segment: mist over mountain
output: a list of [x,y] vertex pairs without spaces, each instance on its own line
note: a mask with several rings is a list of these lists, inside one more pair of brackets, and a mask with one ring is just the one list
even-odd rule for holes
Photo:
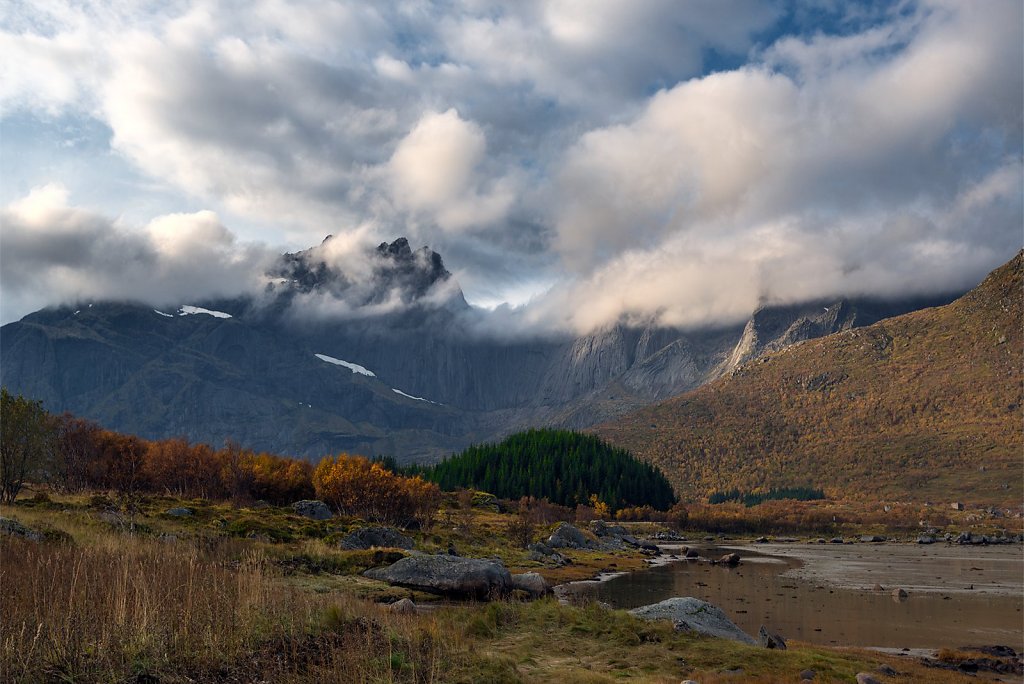
[[888,315],[939,303],[949,298],[909,298],[898,301],[838,298],[786,306],[761,306],[742,324],[693,327],[617,324],[601,327],[586,335],[480,335],[481,320],[492,314],[469,306],[440,254],[424,247],[414,250],[403,237],[352,257],[329,237],[315,247],[271,260],[262,290],[238,297],[187,301],[163,309],[140,303],[103,301],[41,310],[0,329],[0,381],[12,391],[43,400],[48,411],[69,411],[116,429],[152,438],[179,435],[220,445],[228,437],[253,448],[311,457],[342,450],[394,456],[401,461],[431,461],[473,442],[494,439],[527,425],[585,427],[694,388],[732,371],[737,365],[797,342],[872,323]]

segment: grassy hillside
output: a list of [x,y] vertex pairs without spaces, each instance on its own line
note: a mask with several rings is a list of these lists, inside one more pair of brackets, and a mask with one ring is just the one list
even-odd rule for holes
[[712,384],[595,428],[598,435],[662,468],[683,500],[733,489],[746,491],[797,486],[821,487],[831,496],[944,501],[958,498],[969,502],[1019,505],[1024,495],[1024,441],[1022,435],[1022,252],[969,293],[951,304],[888,319],[871,326],[805,342],[747,365]]

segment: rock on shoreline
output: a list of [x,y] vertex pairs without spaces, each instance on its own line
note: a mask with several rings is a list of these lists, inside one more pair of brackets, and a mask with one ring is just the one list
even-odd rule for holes
[[650,620],[666,619],[671,621],[677,631],[687,630],[715,637],[728,639],[751,645],[757,644],[754,638],[744,632],[726,616],[724,612],[715,605],[694,597],[674,597],[657,603],[633,609],[630,613],[640,618]]

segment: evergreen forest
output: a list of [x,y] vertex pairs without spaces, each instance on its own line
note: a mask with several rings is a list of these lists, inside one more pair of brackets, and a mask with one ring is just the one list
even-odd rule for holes
[[670,485],[659,469],[635,459],[628,451],[611,446],[595,436],[555,429],[532,429],[511,435],[499,443],[475,445],[432,467],[414,468],[414,472],[448,490],[464,487],[484,490],[506,500],[530,496],[568,507],[601,502],[613,511],[626,507],[647,505],[665,511],[677,501]]

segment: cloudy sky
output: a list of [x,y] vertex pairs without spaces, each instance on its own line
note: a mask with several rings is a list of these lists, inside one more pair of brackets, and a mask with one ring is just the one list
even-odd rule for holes
[[440,251],[471,301],[520,326],[580,331],[621,319],[695,325],[743,318],[761,301],[789,301],[842,294],[903,295],[968,288],[1022,246],[1022,3],[1018,0],[869,2],[716,0],[450,0],[441,2],[99,1],[12,0],[0,5],[0,320],[7,322],[45,305],[80,298],[130,297],[165,304],[257,288],[265,265],[277,252],[311,247],[331,232],[353,251],[402,235]]

